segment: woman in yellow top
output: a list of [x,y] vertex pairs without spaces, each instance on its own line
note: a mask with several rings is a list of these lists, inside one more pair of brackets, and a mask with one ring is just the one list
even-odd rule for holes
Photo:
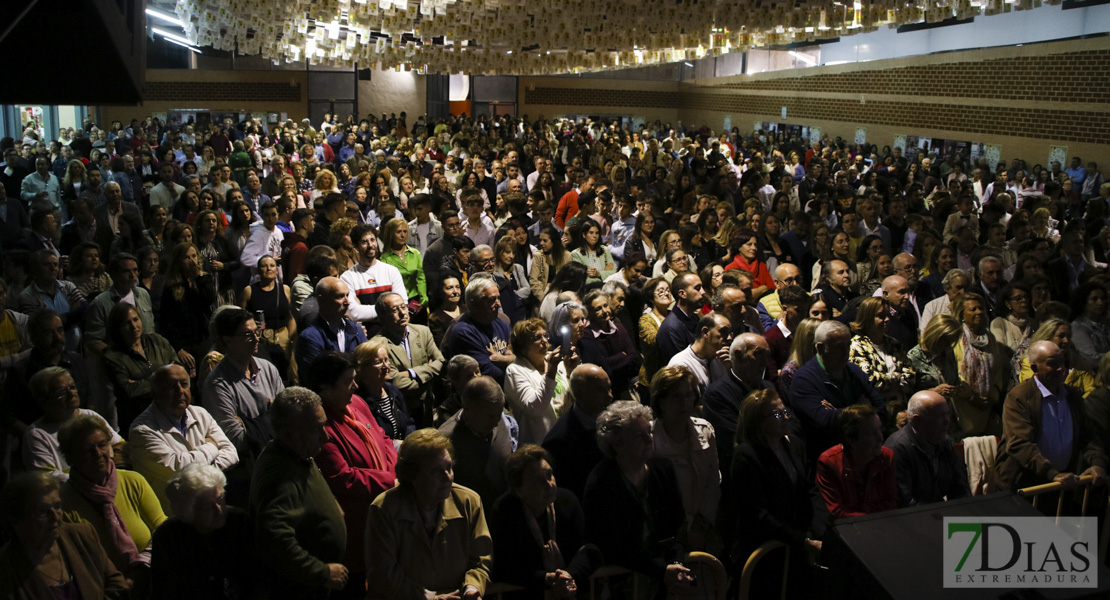
[[60,450],[70,466],[70,479],[61,489],[63,520],[72,523],[89,523],[96,530],[102,545],[115,566],[133,583],[133,587],[140,595],[149,585],[150,545],[153,531],[167,519],[149,483],[139,473],[115,468],[111,433],[104,421],[93,416],[80,414],[67,421],[58,432]]
[[1095,373],[1070,367],[1074,362],[1071,357],[1073,349],[1071,345],[1072,330],[1070,324],[1062,319],[1052,318],[1044,321],[1030,338],[1030,343],[1023,348],[1020,355],[1014,360],[1018,367],[1018,381],[1022,382],[1032,377],[1033,373],[1026,352],[1027,348],[1037,341],[1050,341],[1056,344],[1064,353],[1068,368],[1065,383],[1082,391],[1085,398],[1097,387]]

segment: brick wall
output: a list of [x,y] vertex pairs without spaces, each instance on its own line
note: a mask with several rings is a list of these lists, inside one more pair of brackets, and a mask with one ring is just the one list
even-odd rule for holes
[[[1069,154],[1110,164],[1110,39],[1096,38],[939,54],[672,84],[670,89],[659,84],[647,90],[630,89],[611,80],[538,79],[522,93],[522,103],[543,108],[547,114],[620,114],[643,117],[664,110],[674,110],[672,119],[694,126],[704,123],[718,131],[727,117],[743,131],[759,120],[821,127],[823,133],[852,140],[858,127],[865,127],[868,143],[891,144],[895,135],[917,135],[1003,145],[1003,156],[1045,162],[1049,145],[1067,145]],[[781,108],[787,108],[787,119],[781,119]]]
[[1110,48],[1041,56],[1010,57],[977,61],[964,61],[876,70],[870,70],[723,84],[715,87],[734,90],[761,90],[830,93],[916,95],[967,98],[1085,102],[1106,102],[1110,95]]
[[257,82],[251,83],[229,82],[156,81],[147,81],[145,89],[144,101],[213,102],[300,102],[302,95],[301,84]]
[[[791,123],[824,120],[848,122],[861,125],[872,124],[896,126],[910,132],[921,129],[952,130],[967,134],[996,134],[1056,141],[1110,144],[1110,111],[1083,111],[1046,108],[1037,109],[1007,106],[999,103],[984,103],[972,105],[903,101],[868,101],[861,103],[859,99],[789,98],[694,93],[684,96],[683,110],[766,115],[770,121],[780,121],[781,107],[786,106]],[[981,139],[983,135],[977,135],[967,139]]]
[[524,93],[524,102],[528,104],[544,105],[588,107],[606,106],[611,107],[676,109],[681,107],[681,94],[677,92],[610,89],[572,89],[552,87],[539,87],[532,89],[526,89]]

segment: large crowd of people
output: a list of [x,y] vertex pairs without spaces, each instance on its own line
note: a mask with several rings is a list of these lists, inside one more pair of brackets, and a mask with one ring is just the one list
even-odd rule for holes
[[[411,119],[403,113],[363,119],[166,123],[154,118],[64,130],[52,141],[33,130],[0,140],[0,422],[4,443],[0,596],[7,598],[480,598],[495,581],[523,598],[587,596],[593,572],[608,564],[628,569],[605,580],[611,597],[654,597],[700,584],[683,560],[691,550],[714,554],[735,582],[750,552],[769,540],[792,546],[790,597],[814,597],[804,572],[820,565],[830,521],[1041,483],[1104,479],[1110,430],[1110,187],[1094,162],[1029,166],[1020,159],[999,162],[828,139],[616,122],[518,117]],[[969,476],[957,442],[985,439],[993,462]]]

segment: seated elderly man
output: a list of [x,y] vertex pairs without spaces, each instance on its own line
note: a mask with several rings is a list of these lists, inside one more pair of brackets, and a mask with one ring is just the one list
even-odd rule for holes
[[444,356],[467,354],[479,362],[481,373],[492,377],[501,385],[504,381],[505,369],[516,360],[510,346],[510,325],[499,317],[500,294],[497,284],[491,279],[474,277],[466,287],[465,299],[468,312],[455,321],[447,331],[443,345]]
[[907,412],[909,421],[907,425],[890,436],[884,445],[894,451],[898,486],[899,506],[905,507],[957,499],[971,495],[966,469],[961,458],[957,456],[953,442],[946,432],[951,422],[949,404],[943,396],[930,390],[923,390],[913,395],[909,400]]
[[669,360],[668,366],[684,366],[694,375],[698,385],[697,392],[703,392],[709,387],[711,382],[727,377],[731,363],[729,355],[729,346],[732,342],[731,323],[727,318],[716,313],[711,313],[699,319],[696,337],[692,343]]
[[307,372],[308,366],[325,351],[334,350],[346,353],[353,353],[358,346],[367,340],[365,331],[359,324],[346,317],[349,306],[349,292],[348,285],[337,277],[324,277],[316,284],[314,294],[318,307],[318,315],[300,334],[296,346],[296,357],[300,373]]
[[270,406],[274,399],[284,388],[280,374],[273,364],[256,356],[259,341],[257,325],[249,312],[240,308],[228,308],[216,315],[212,326],[225,349],[223,358],[205,380],[202,399],[205,407],[238,451],[244,470],[249,469],[254,459],[272,436],[269,415]]
[[477,492],[484,502],[491,505],[508,490],[504,475],[504,469],[507,457],[517,449],[519,430],[514,421],[507,421],[504,413],[505,397],[501,386],[488,376],[481,376],[470,381],[462,391],[462,409],[437,429],[451,441],[455,449],[455,474],[457,482]]
[[326,439],[325,426],[327,420],[319,395],[303,387],[292,387],[282,391],[273,401],[272,411],[275,436],[258,459],[251,483],[250,506],[255,522],[256,545],[260,561],[266,565],[270,581],[270,598],[277,599],[327,598],[328,590],[342,590],[347,584],[349,569],[339,563],[346,549],[347,533],[342,511],[320,470],[312,460],[320,451]]
[[1098,481],[1106,477],[1107,457],[1100,441],[1089,426],[1085,413],[1082,392],[1063,383],[1068,369],[1064,352],[1054,343],[1047,341],[1033,342],[1028,351],[1029,364],[1035,375],[1015,386],[1007,395],[1003,410],[1003,433],[994,472],[993,491],[1001,489],[1018,489],[1053,481],[1063,483],[1067,488],[1076,485],[1079,477],[1091,475]]
[[408,305],[398,293],[389,292],[380,296],[376,302],[376,310],[383,330],[372,340],[384,343],[389,355],[390,365],[389,380],[404,394],[406,402],[418,428],[432,423],[433,389],[437,383],[445,363],[444,356],[436,346],[429,327],[410,323]]
[[610,380],[602,367],[590,364],[581,364],[571,372],[569,386],[575,401],[570,410],[566,411],[555,423],[545,437],[542,446],[551,454],[554,461],[552,465],[559,486],[571,490],[576,496],[581,497],[590,473],[604,457],[597,441],[597,418],[613,401]]
[[815,333],[815,340],[817,355],[797,371],[792,382],[790,406],[800,420],[807,445],[807,451],[811,460],[815,460],[825,450],[841,442],[837,419],[843,409],[851,405],[865,403],[870,404],[880,416],[884,414],[884,402],[861,369],[848,361],[851,334],[847,326],[837,321],[827,321],[819,325]]
[[197,463],[217,466],[222,471],[238,464],[238,452],[206,409],[192,405],[190,379],[188,373],[183,367],[171,364],[157,369],[152,378],[152,403],[132,422],[129,436],[133,468],[145,477],[153,488],[167,515],[172,515],[172,507],[166,492],[166,484],[176,471],[187,465]]

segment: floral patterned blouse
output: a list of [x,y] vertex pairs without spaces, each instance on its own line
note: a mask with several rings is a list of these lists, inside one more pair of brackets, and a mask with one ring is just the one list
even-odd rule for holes
[[904,400],[908,398],[915,380],[916,374],[905,355],[900,349],[896,340],[887,336],[881,348],[864,335],[854,335],[850,343],[849,360],[860,368],[868,377],[869,381],[886,400]]

